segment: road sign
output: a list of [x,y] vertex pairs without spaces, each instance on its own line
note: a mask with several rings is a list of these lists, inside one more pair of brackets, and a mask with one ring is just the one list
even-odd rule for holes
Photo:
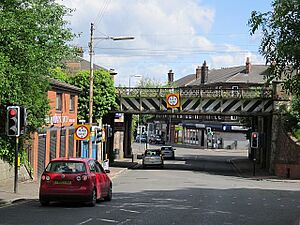
[[167,94],[166,97],[167,104],[167,108],[178,108],[180,106],[179,93],[174,93],[170,94]]
[[88,140],[90,135],[90,126],[85,124],[79,124],[75,126],[75,133],[74,131],[75,139],[78,140]]

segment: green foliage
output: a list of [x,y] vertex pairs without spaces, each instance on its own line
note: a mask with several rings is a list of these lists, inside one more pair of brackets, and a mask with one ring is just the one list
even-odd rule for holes
[[293,97],[291,101],[290,107],[289,109],[285,109],[284,112],[286,112],[285,117],[285,128],[288,129],[286,130],[291,132],[297,137],[299,141],[300,139],[300,101],[300,97]]
[[297,125],[300,129],[300,97],[293,97],[291,101],[290,109],[290,113],[292,117],[294,117],[297,122]]
[[297,139],[298,140],[300,141],[300,128],[297,128],[293,130],[293,134]]
[[163,86],[158,82],[154,80],[147,78],[143,79],[142,79],[138,82],[137,87],[144,88],[158,88]]
[[51,69],[50,72],[50,77],[51,77],[57,80],[68,83],[69,79],[69,75],[62,69],[58,67],[57,68]]
[[[36,130],[44,124],[44,119],[49,110],[49,106],[47,96],[47,91],[49,87],[49,83],[47,77],[51,68],[56,68],[60,63],[64,59],[74,51],[67,44],[74,36],[67,26],[64,16],[72,12],[65,7],[58,4],[54,1],[50,0],[2,0],[0,4],[0,102],[1,110],[3,113],[8,105],[17,105],[26,106],[28,113],[28,133]],[[0,139],[0,157],[4,158],[11,162],[13,162],[14,138],[8,138],[1,132]],[[1,131],[3,131],[3,127],[4,123],[1,123]],[[20,147],[22,150],[22,141]]]
[[[93,121],[101,118],[107,113],[114,107],[117,107],[116,101],[116,94],[113,81],[108,71],[102,69],[94,71],[93,90]],[[84,119],[88,122],[89,112],[89,87],[90,81],[89,79],[90,75],[90,71],[82,71],[77,74],[69,79],[69,83],[76,86],[81,88],[82,90],[78,100],[78,119]]]
[[300,0],[274,0],[272,5],[273,7],[273,11],[262,13],[253,11],[250,19],[248,23],[251,27],[250,34],[252,35],[261,30],[262,32],[262,38],[260,48],[260,52],[266,60],[266,63],[271,65],[271,74],[269,78],[270,80],[277,79],[282,79],[286,82],[284,86],[286,90],[295,95],[300,96],[300,80],[299,76],[300,60],[300,31],[299,27],[300,21]]

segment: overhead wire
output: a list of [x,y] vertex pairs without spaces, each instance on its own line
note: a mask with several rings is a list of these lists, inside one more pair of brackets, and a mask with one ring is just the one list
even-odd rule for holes
[[[107,9],[111,1],[112,0],[105,0],[104,5],[103,3],[103,7],[100,8],[98,13],[95,19],[94,23],[95,31],[98,25],[102,20],[104,16],[105,12]],[[102,35],[105,35],[103,32]],[[98,29],[97,32],[99,32]]]

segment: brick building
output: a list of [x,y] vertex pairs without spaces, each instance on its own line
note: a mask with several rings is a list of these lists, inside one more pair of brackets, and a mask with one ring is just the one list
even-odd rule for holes
[[77,156],[76,147],[76,142],[74,139],[74,127],[77,123],[77,112],[78,96],[81,88],[58,81],[54,79],[50,79],[50,84],[51,88],[48,92],[48,97],[50,104],[50,109],[49,116],[45,119],[47,125],[39,130],[38,132],[34,133],[32,147],[30,153],[30,159],[33,170],[33,176],[36,180],[42,172],[49,161],[54,158],[59,157]]

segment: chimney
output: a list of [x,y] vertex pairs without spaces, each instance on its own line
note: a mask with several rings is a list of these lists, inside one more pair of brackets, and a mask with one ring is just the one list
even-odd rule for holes
[[206,62],[205,60],[201,68],[201,84],[203,84],[207,83],[208,77],[208,67],[206,63]]
[[195,79],[197,80],[200,79],[201,73],[201,68],[199,65],[196,69]]
[[248,56],[246,59],[246,74],[249,74],[251,71],[251,66],[250,59]]
[[168,76],[168,85],[172,85],[172,84],[174,81],[174,74],[171,69],[170,71],[169,69]]

